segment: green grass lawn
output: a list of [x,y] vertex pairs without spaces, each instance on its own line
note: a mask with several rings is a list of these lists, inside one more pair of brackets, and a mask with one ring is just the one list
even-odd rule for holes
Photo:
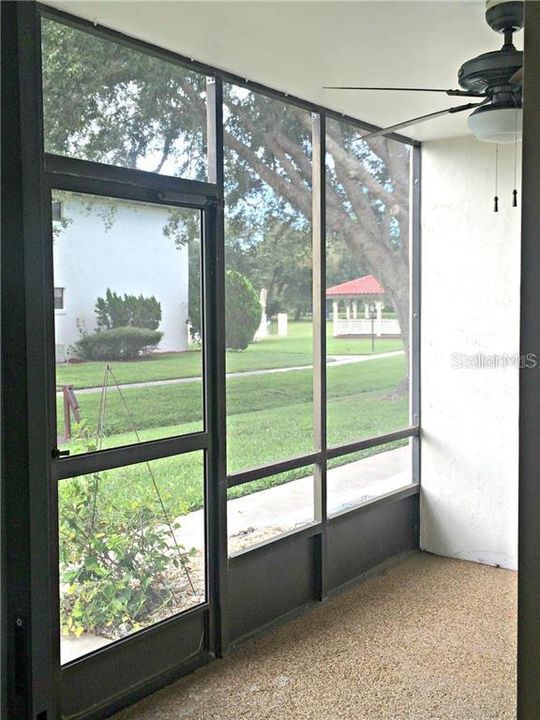
[[[288,373],[228,378],[227,385],[228,432],[228,471],[232,472],[311,451],[313,444],[312,371],[299,370]],[[406,397],[393,398],[390,394],[406,373],[404,355],[361,363],[328,368],[328,443],[338,444],[390,431],[405,426],[408,421],[408,402]],[[201,383],[190,383],[165,386],[125,389],[123,394],[143,441],[201,430]],[[154,461],[151,465],[170,512],[178,515],[202,506],[203,496],[201,453],[192,454]],[[108,397],[105,448],[136,442],[117,391],[111,388]],[[153,492],[146,464],[106,472],[107,482],[115,489],[119,502],[125,492],[127,499],[136,482],[139,491]],[[234,497],[310,474],[310,467],[233,489],[230,494]],[[97,427],[100,393],[78,395],[82,415],[90,431]],[[73,441],[72,452],[84,450],[80,442]],[[376,449],[364,452],[373,455]]]
[[[202,430],[202,382],[191,382],[183,384],[161,385],[123,389],[121,396],[114,387],[108,389],[105,429],[109,444],[119,445],[125,444],[124,433],[130,433],[132,419],[143,440],[180,433],[167,431],[162,428],[187,425],[189,429],[181,432],[194,432]],[[311,407],[313,374],[311,370],[298,370],[285,373],[228,378],[226,387],[228,423],[236,416],[261,411],[265,414],[275,409],[285,413],[285,408],[301,405]],[[330,443],[334,431],[342,436],[340,441],[345,442],[343,430],[332,417],[332,408],[340,402],[370,392],[382,395],[390,393],[404,376],[405,358],[400,355],[357,364],[329,367],[327,374],[328,420]],[[81,414],[90,430],[96,432],[101,392],[78,393]],[[355,425],[368,427],[372,421],[359,407],[353,414]],[[264,432],[269,429],[266,423],[260,423],[250,434]],[[58,397],[57,408],[60,418],[62,400]],[[125,412],[122,397],[128,405],[130,416]],[[279,431],[285,418],[275,423]],[[243,467],[251,465],[244,462]]]
[[[289,335],[283,339],[274,336],[252,343],[246,351],[238,352],[230,351],[226,353],[227,373],[308,365],[312,364],[312,333],[311,322],[289,322]],[[198,349],[180,353],[164,353],[136,361],[111,363],[117,381],[122,384],[180,378],[196,377],[201,375],[201,353]],[[102,385],[105,366],[105,362],[83,362],[74,364],[62,364],[57,366],[56,377],[57,385],[72,384],[77,388],[98,387]],[[372,352],[370,339],[332,338],[332,325],[328,322],[327,327],[327,355],[364,355]],[[398,339],[375,339],[375,353],[394,351],[402,349],[402,342]]]

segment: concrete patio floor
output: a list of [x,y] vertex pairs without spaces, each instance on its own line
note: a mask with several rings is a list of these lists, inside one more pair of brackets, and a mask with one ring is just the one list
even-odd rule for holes
[[304,616],[236,648],[225,659],[214,662],[115,716],[121,720],[338,720],[516,720],[516,662],[517,574],[512,571],[416,552],[381,573],[313,609]]

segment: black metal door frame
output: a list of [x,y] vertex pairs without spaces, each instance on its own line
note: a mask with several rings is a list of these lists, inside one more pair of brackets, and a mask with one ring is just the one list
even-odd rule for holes
[[2,333],[3,366],[2,371],[2,464],[3,486],[2,511],[5,596],[2,633],[7,672],[5,694],[6,715],[11,718],[37,717],[47,720],[57,715],[59,671],[53,664],[54,649],[48,627],[54,621],[51,603],[50,552],[53,536],[50,519],[50,452],[47,448],[48,406],[44,329],[45,319],[44,296],[39,290],[43,287],[42,201],[43,183],[40,75],[40,48],[36,7],[31,3],[5,2],[0,5],[2,24],[2,306],[10,312],[3,312]]
[[[78,659],[62,667],[60,683],[61,710],[68,718],[92,711],[93,715],[137,697],[143,687],[148,693],[148,686],[207,662],[221,652],[221,633],[220,612],[215,610],[215,599],[219,597],[219,576],[213,572],[219,546],[215,516],[219,511],[219,492],[215,485],[218,454],[214,449],[218,434],[216,430],[217,359],[223,351],[218,347],[216,285],[219,274],[216,259],[221,255],[217,251],[216,216],[221,203],[216,185],[168,177],[63,157],[46,155],[44,181],[44,290],[47,297],[45,332],[47,347],[49,387],[49,431],[52,467],[50,493],[51,523],[56,529],[57,483],[67,478],[202,450],[205,457],[205,528],[206,602]],[[52,220],[50,211],[54,189],[118,199],[199,210],[201,214],[201,245],[204,429],[200,432],[63,457],[56,447],[56,408],[53,293]],[[57,540],[52,544],[50,558],[52,619],[50,642],[54,645],[53,662],[58,665],[60,644]],[[122,662],[123,657],[129,657],[129,662]]]

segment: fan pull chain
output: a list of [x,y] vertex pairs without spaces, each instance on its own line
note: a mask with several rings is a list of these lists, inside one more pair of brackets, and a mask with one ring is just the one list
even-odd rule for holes
[[498,204],[499,200],[498,195],[498,161],[499,147],[496,143],[495,158],[495,185],[494,208],[494,212],[497,213],[499,212]]
[[518,193],[517,188],[517,132],[518,114],[518,111],[516,107],[515,116],[515,128],[514,151],[514,183],[512,207],[518,207],[517,197]]

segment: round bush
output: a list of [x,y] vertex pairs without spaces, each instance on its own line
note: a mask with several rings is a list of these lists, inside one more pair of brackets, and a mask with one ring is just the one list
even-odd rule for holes
[[258,296],[251,282],[244,276],[234,270],[227,270],[225,279],[226,297],[226,345],[228,349],[239,350],[246,349],[253,338],[261,320],[261,308]]

